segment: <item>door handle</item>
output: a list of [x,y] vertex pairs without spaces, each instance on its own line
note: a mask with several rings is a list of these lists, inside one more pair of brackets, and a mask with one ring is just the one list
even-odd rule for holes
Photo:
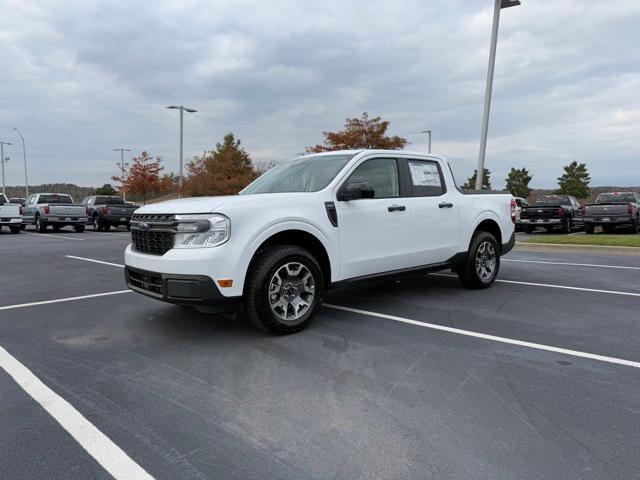
[[438,205],[440,209],[441,208],[451,208],[453,207],[453,203],[449,203],[443,202]]
[[393,205],[388,207],[388,211],[390,212],[399,211],[405,211],[406,209],[407,208],[403,205]]

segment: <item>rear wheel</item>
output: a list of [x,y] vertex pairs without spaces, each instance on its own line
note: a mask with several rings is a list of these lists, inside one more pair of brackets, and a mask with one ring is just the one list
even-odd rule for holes
[[602,228],[603,232],[607,234],[609,234],[613,232],[613,227],[610,225],[603,225]]
[[77,224],[73,226],[75,227],[74,228],[75,232],[80,233],[84,232],[85,230],[85,225],[83,224]]
[[100,232],[103,230],[103,226],[102,223],[97,215],[95,215],[92,220],[93,231]]
[[479,231],[474,235],[466,258],[463,264],[456,268],[456,271],[460,280],[466,287],[476,289],[481,289],[489,287],[494,281],[498,273],[500,265],[500,246],[493,235],[487,232]]
[[59,232],[61,228],[61,226],[59,225],[53,225],[52,227],[54,232]]
[[571,233],[573,225],[572,218],[570,217],[566,217],[563,225],[561,230],[563,234],[564,233]]
[[595,230],[595,226],[593,224],[587,223],[585,225],[585,230],[586,234],[593,234]]
[[546,226],[545,229],[548,232],[546,233],[551,233],[553,232],[554,228],[553,226]]
[[632,223],[630,227],[631,233],[636,234],[638,234],[640,231],[640,219],[636,218]]
[[262,330],[278,334],[285,334],[297,332],[309,325],[317,308],[322,302],[324,290],[324,282],[321,269],[315,257],[305,249],[294,245],[278,245],[267,250],[258,258],[248,274],[244,298],[244,306],[248,317],[254,326]]
[[106,222],[102,222],[102,230],[106,232],[110,230],[111,225],[110,224]]
[[21,226],[10,226],[10,232],[13,234],[19,234],[21,231]]
[[534,230],[536,228],[530,225],[525,225],[524,228],[524,232],[527,234],[532,234]]
[[38,233],[44,233],[46,230],[47,226],[46,222],[43,221],[40,216],[37,216],[35,220],[35,228]]

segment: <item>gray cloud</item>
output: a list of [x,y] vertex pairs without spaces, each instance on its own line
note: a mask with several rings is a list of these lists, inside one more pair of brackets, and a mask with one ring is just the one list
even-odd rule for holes
[[[78,1],[37,2],[1,0],[0,45],[3,55],[0,96],[0,139],[17,142],[12,127],[20,127],[27,138],[33,182],[62,181],[97,185],[105,182],[116,172],[114,147],[123,146],[164,156],[168,169],[177,169],[177,114],[163,110],[168,103],[184,103],[200,111],[186,118],[185,149],[187,157],[213,147],[227,130],[235,132],[256,160],[283,160],[322,140],[321,131],[342,127],[345,117],[368,111],[391,120],[391,131],[412,141],[411,149],[424,150],[424,138],[416,132],[425,128],[434,129],[434,150],[451,158],[460,181],[471,173],[476,162],[491,21],[491,2],[487,0],[436,2],[330,1],[305,3],[281,0],[266,3],[255,1],[112,2]],[[613,9],[604,2],[569,0],[525,0],[523,6],[502,12],[487,161],[498,186],[511,166],[527,166],[533,173],[535,186],[553,186],[563,164],[575,159],[588,162],[595,184],[640,184],[640,97],[639,2],[619,1]],[[7,171],[9,185],[21,183],[20,163],[10,162]],[[19,161],[21,152],[13,146],[8,155]]]

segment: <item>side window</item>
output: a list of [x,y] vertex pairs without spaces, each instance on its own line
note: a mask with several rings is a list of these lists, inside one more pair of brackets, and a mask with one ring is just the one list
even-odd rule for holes
[[357,167],[346,182],[343,187],[344,188],[354,184],[369,183],[374,189],[374,198],[386,198],[399,196],[399,179],[397,162],[395,159],[381,158],[366,161]]
[[517,206],[520,207],[524,206],[523,205],[521,200],[520,199],[516,199],[515,201]]
[[412,196],[440,196],[446,192],[444,185],[443,178],[438,163],[433,161],[413,160],[407,160],[410,173],[411,181]]
[[33,204],[35,203],[36,195],[31,195],[28,200],[27,203],[28,204]]

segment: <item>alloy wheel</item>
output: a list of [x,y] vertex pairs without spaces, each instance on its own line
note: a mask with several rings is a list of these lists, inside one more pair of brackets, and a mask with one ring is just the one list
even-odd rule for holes
[[309,269],[301,263],[297,262],[288,262],[277,269],[270,280],[268,292],[269,298],[269,303],[272,311],[280,320],[288,322],[299,320],[311,307],[315,296],[315,280]]
[[479,246],[476,252],[475,261],[476,272],[479,278],[484,282],[488,281],[495,275],[497,264],[497,256],[495,246],[490,242],[484,241]]

